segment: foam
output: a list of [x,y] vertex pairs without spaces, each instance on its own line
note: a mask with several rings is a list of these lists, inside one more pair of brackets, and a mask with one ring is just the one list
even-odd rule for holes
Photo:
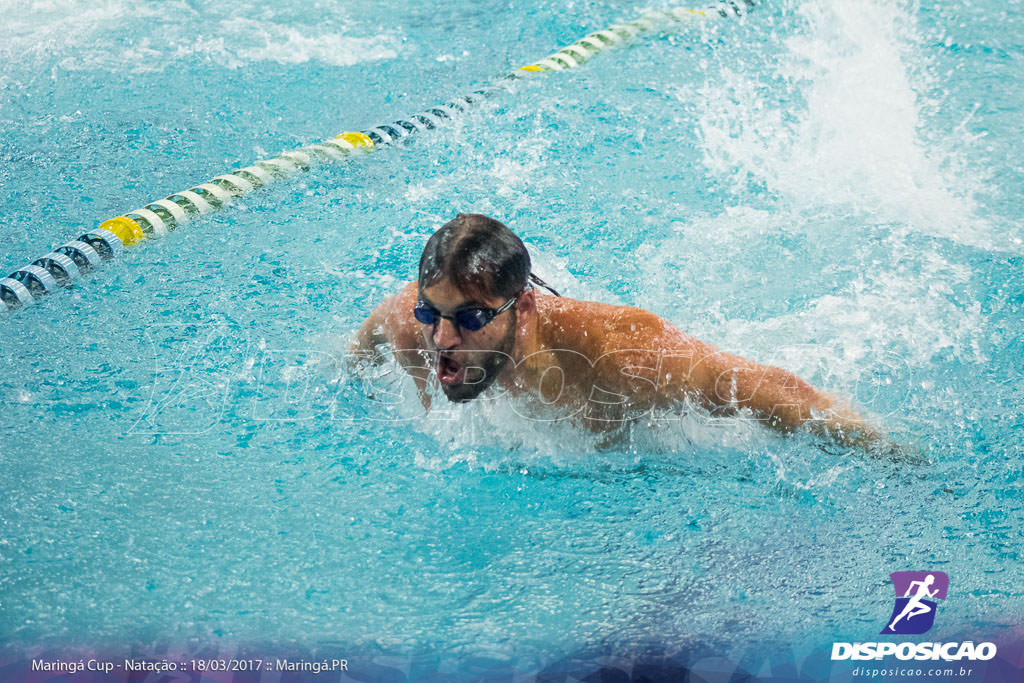
[[[271,22],[266,22],[243,18],[234,18],[222,22],[220,27],[226,36],[215,40],[206,51],[210,56],[225,60],[228,66],[238,66],[253,62],[275,62],[283,64],[293,64],[315,61],[334,66],[348,66],[360,63],[398,57],[396,38],[391,36],[371,37],[353,37],[309,27],[298,28],[294,26],[283,27]],[[223,44],[231,46],[226,49]]]
[[[103,3],[66,3],[30,2],[18,12],[7,12],[4,29],[0,29],[0,53],[8,63],[58,63],[63,70],[76,71],[108,68],[138,72],[159,72],[200,58],[232,69],[255,63],[293,64],[311,62],[343,67],[360,63],[396,58],[400,39],[392,34],[361,36],[342,17],[318,23],[279,22],[272,12],[234,3],[226,7],[234,16],[200,15],[186,3],[135,3],[111,1]],[[110,41],[112,28],[119,34],[138,35],[134,40]]]

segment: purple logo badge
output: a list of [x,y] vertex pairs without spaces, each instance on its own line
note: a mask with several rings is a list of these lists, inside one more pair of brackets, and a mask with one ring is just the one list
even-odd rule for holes
[[896,595],[894,607],[887,626],[879,633],[909,635],[922,634],[928,631],[933,625],[938,600],[946,599],[949,582],[947,574],[938,571],[918,572],[904,571],[906,572],[894,572],[890,575],[893,582]]

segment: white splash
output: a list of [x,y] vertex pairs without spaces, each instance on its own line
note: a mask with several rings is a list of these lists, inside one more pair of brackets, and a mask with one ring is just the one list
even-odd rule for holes
[[278,16],[266,7],[232,3],[214,12],[199,13],[187,3],[126,2],[122,0],[102,2],[29,2],[6,14],[4,25],[0,29],[0,56],[10,63],[22,62],[58,65],[68,71],[103,69],[136,72],[160,72],[198,57],[233,70],[251,63],[270,62],[285,64],[316,62],[338,67],[397,57],[400,38],[395,34],[360,35],[344,17],[334,17],[328,22],[301,23],[288,16]]
[[850,206],[871,213],[875,220],[909,224],[914,230],[981,247],[992,246],[991,227],[977,216],[973,193],[986,179],[964,173],[964,163],[955,147],[964,137],[957,131],[950,131],[945,140],[934,140],[936,131],[926,131],[922,111],[933,104],[926,97],[932,81],[912,15],[892,3],[868,0],[854,2],[815,0],[801,4],[799,12],[807,28],[787,41],[777,67],[788,91],[780,96],[778,83],[760,84],[746,71],[726,70],[702,89],[700,127],[707,167],[742,191],[750,182],[766,186],[797,207]]

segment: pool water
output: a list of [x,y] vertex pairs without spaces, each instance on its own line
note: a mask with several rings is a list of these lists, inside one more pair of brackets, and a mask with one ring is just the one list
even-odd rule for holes
[[[756,673],[770,656],[796,661],[837,641],[873,640],[891,611],[893,570],[938,570],[950,575],[950,589],[929,639],[1018,633],[1024,611],[1022,574],[1024,382],[1024,168],[1016,151],[1024,129],[1024,14],[1020,2],[918,3],[891,0],[767,2],[743,20],[712,20],[604,53],[578,69],[524,80],[442,131],[283,181],[158,240],[145,242],[72,288],[0,319],[3,411],[0,425],[0,641],[11,648],[234,647],[261,643],[387,658],[429,654],[437,670],[467,665],[534,672],[593,649],[621,654],[643,650],[712,652]],[[67,2],[11,3],[0,31],[0,260],[11,270],[109,218],[262,157],[430,107],[647,8],[610,2],[451,2],[437,7],[384,0],[357,3]],[[782,438],[747,421],[662,413],[610,446],[570,425],[533,422],[497,397],[422,415],[409,382],[389,366],[373,377],[351,377],[340,362],[345,340],[379,300],[412,278],[425,238],[457,212],[483,212],[504,221],[529,244],[539,274],[567,296],[641,306],[720,348],[783,367],[852,400],[905,443],[916,443],[931,463],[907,468],[823,445],[805,434]]]

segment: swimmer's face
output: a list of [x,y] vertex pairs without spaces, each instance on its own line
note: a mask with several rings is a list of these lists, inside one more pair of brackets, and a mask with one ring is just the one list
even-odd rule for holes
[[[451,320],[440,318],[432,325],[420,324],[426,348],[437,353],[436,375],[442,390],[451,401],[462,402],[475,398],[493,383],[510,362],[515,341],[517,319],[516,304],[474,332],[460,327]],[[466,295],[444,278],[436,284],[420,289],[419,299],[448,317],[461,308],[478,307],[498,309],[506,299]]]

